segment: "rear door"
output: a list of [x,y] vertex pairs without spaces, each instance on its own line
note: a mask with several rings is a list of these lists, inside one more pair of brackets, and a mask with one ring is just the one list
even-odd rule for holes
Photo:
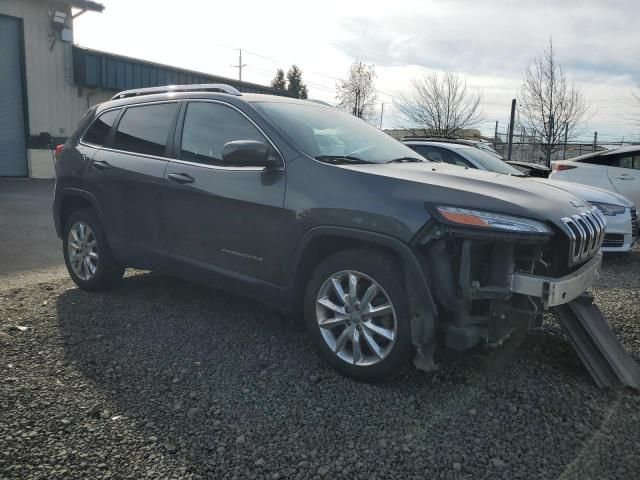
[[222,149],[227,142],[237,140],[257,140],[271,146],[273,155],[279,156],[274,146],[250,119],[234,107],[221,102],[209,101],[192,101],[184,105],[176,135],[174,155],[178,158],[169,162],[165,175],[163,224],[172,265],[184,276],[190,277],[192,273],[200,273],[210,282],[228,275],[246,279],[252,277],[274,284],[280,271],[279,258],[287,215],[283,208],[286,178],[284,168],[271,168],[229,165],[222,162]]
[[160,240],[161,202],[161,185],[167,162],[168,139],[172,136],[178,109],[178,102],[161,102],[127,107],[119,118],[104,147],[95,154],[85,177],[102,210],[104,222],[111,246],[117,258],[128,265],[141,268],[159,268],[166,259],[166,251],[162,247]]
[[629,199],[636,205],[640,205],[640,152],[628,152],[616,154],[613,160],[607,170],[607,174],[616,191]]

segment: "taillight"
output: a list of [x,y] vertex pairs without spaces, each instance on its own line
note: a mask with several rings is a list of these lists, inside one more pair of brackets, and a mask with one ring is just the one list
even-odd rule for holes
[[59,159],[61,154],[64,147],[64,145],[62,144],[60,144],[56,146],[55,151],[55,157],[57,161]]
[[554,163],[552,166],[552,171],[560,171],[573,169],[578,167],[572,165],[564,164],[560,164]]

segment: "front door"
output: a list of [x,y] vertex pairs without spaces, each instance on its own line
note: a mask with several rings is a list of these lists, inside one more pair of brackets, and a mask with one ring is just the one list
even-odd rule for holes
[[288,215],[283,209],[286,179],[284,167],[266,169],[258,166],[236,166],[222,163],[222,149],[227,142],[237,140],[257,140],[271,146],[275,155],[275,149],[256,126],[241,112],[222,102],[194,101],[183,105],[182,128],[178,127],[174,154],[178,159],[170,161],[165,173],[163,207],[164,212],[163,227],[172,265],[185,276],[190,276],[185,272],[197,270],[215,280],[229,276],[251,283],[252,279],[276,284],[281,266],[282,239]]
[[621,153],[617,154],[608,168],[607,173],[610,180],[617,192],[631,200],[636,206],[640,206],[640,152],[635,152]]

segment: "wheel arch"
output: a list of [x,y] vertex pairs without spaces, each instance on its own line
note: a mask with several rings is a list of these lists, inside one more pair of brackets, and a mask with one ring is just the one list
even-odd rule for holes
[[384,234],[351,228],[327,226],[328,227],[314,227],[304,234],[296,249],[289,266],[284,289],[285,301],[295,313],[301,311],[304,289],[312,272],[323,259],[340,251],[353,248],[371,248],[389,254],[395,258],[403,271],[411,320],[412,342],[415,346],[419,347],[433,341],[435,334],[435,323],[437,316],[437,307],[432,297],[427,276],[421,261],[407,244],[398,239]]
[[57,235],[62,238],[64,228],[68,219],[73,212],[84,209],[91,209],[96,213],[101,224],[104,225],[102,213],[94,196],[90,193],[84,190],[73,188],[65,188],[57,198],[54,204],[54,221]]

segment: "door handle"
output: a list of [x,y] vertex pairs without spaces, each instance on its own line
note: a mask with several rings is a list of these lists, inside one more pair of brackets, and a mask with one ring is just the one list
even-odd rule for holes
[[104,170],[109,169],[110,165],[108,162],[99,160],[96,160],[91,163],[92,167],[98,170]]
[[189,175],[185,173],[172,173],[168,175],[169,179],[177,183],[181,184],[194,183],[194,178]]
[[623,175],[619,176],[614,177],[621,180],[633,180],[634,178],[634,177],[626,175]]

